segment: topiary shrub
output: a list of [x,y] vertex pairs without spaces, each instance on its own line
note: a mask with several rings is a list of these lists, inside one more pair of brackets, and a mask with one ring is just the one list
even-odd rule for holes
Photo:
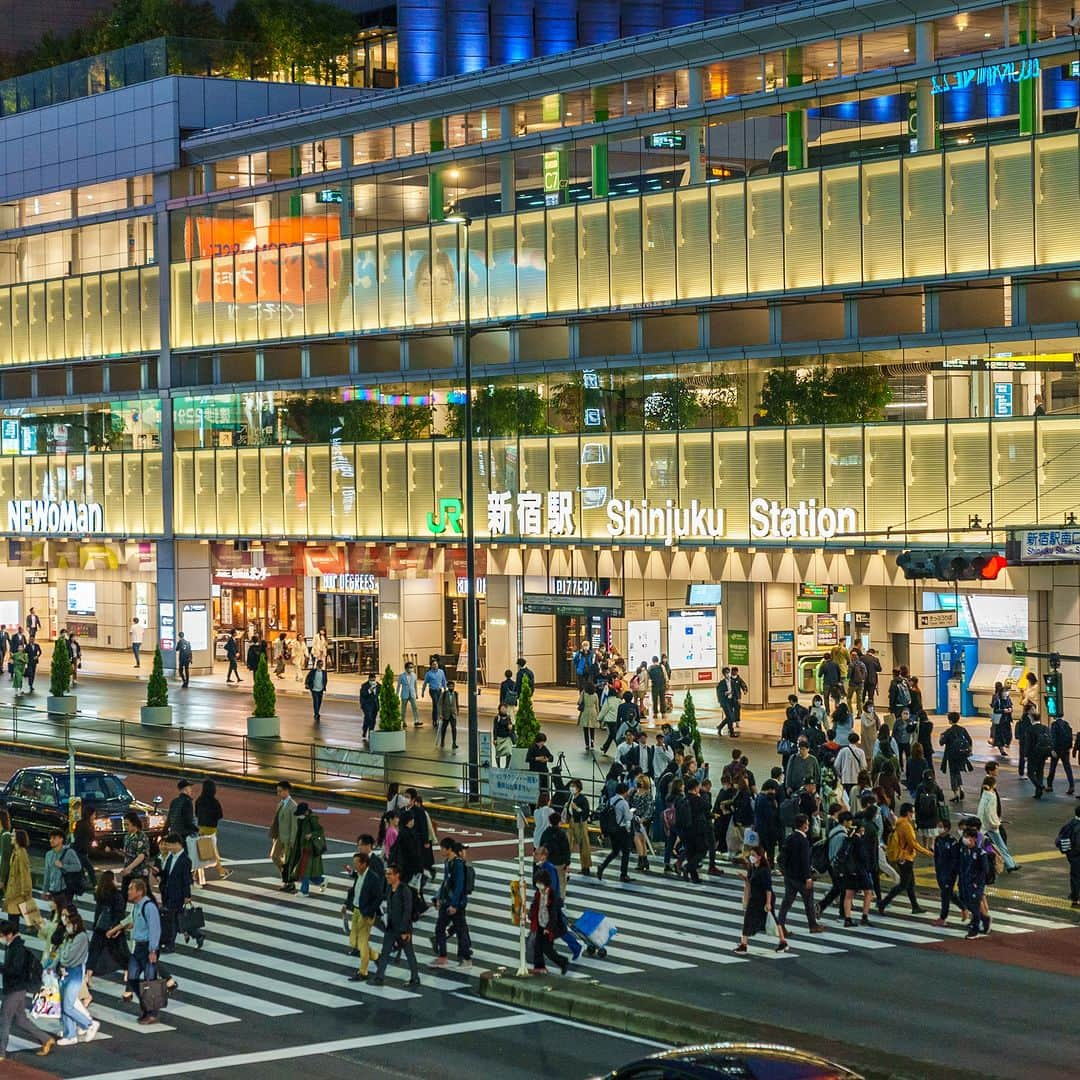
[[702,750],[701,737],[696,719],[696,711],[691,694],[688,690],[684,699],[683,711],[678,724],[679,731],[685,739],[692,743],[695,756],[700,764],[702,757]]
[[266,654],[261,654],[255,674],[253,685],[253,716],[259,718],[271,718],[276,716],[276,692],[269,675]]
[[164,673],[162,656],[160,648],[156,648],[154,653],[152,671],[148,682],[146,703],[148,707],[168,707],[168,686]]
[[70,691],[72,670],[69,651],[65,640],[58,640],[53,650],[50,669],[50,694],[54,697],[62,697]]
[[519,748],[529,748],[535,741],[537,736],[540,732],[540,725],[536,717],[533,705],[533,693],[531,683],[528,677],[523,677],[521,689],[514,721],[515,741],[515,746]]
[[396,678],[392,667],[388,664],[384,671],[379,692],[379,708],[377,730],[389,732],[402,730],[401,704],[396,689]]

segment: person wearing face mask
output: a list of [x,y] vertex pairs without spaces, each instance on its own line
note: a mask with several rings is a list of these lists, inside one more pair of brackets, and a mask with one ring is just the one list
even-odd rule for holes
[[959,895],[962,907],[970,913],[971,919],[966,937],[970,939],[990,932],[990,916],[988,910],[983,910],[986,904],[985,893],[989,871],[988,856],[979,843],[979,833],[976,827],[966,827],[963,833],[959,870]]
[[[760,845],[751,849],[748,856],[750,868],[748,873],[741,875],[744,880],[744,918],[739,945],[732,951],[741,954],[748,952],[749,937],[766,930],[769,915],[774,909],[774,897],[772,889],[771,868],[764,850]],[[779,939],[776,952],[784,952],[789,948],[783,926],[776,922]]]
[[956,886],[960,868],[961,843],[952,832],[949,822],[939,821],[938,832],[933,844],[935,874],[940,894],[940,916],[934,920],[934,926],[945,926],[951,904],[955,904],[960,910],[961,922],[965,916],[964,906],[956,891]]
[[62,913],[61,919],[64,935],[58,948],[56,960],[59,971],[61,1000],[61,1021],[62,1037],[57,1041],[59,1046],[75,1045],[81,1040],[89,1043],[97,1036],[101,1024],[94,1019],[79,999],[85,977],[85,967],[89,949],[89,938],[78,910],[73,906],[68,906]]

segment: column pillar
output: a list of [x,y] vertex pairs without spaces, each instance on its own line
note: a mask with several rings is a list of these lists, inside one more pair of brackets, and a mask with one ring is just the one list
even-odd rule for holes
[[[699,185],[705,182],[705,166],[706,148],[704,144],[705,127],[703,121],[695,120],[688,124],[687,148],[689,156],[689,184]],[[703,70],[699,68],[690,68],[688,72],[689,98],[689,108],[694,109],[700,108],[703,103]]]
[[[804,169],[807,163],[806,156],[807,122],[805,109],[796,108],[786,111],[787,161],[787,168],[791,170]],[[786,61],[787,72],[786,81],[788,87],[802,86],[803,80],[803,49],[797,46],[787,50]]]
[[[429,175],[429,220],[434,221],[442,221],[445,216],[445,201],[444,182],[441,168],[434,168]],[[432,118],[429,122],[429,130],[430,152],[435,153],[445,149],[442,118]]]
[[[930,79],[921,79],[916,86],[914,121],[914,131],[916,150],[921,151],[935,149],[937,138],[937,129],[936,106],[932,90],[932,85]],[[936,47],[936,26],[932,21],[916,23],[915,34],[916,63],[920,65],[932,63],[935,59]]]
[[[607,137],[603,136],[591,146],[592,198],[606,198],[609,193],[609,169]],[[592,90],[593,122],[600,123],[607,121],[609,117],[608,87],[597,87]]]
[[[510,150],[499,155],[500,203],[501,213],[514,212],[516,200],[516,190],[514,156]],[[499,111],[500,138],[504,140],[512,138],[515,134],[512,107],[503,104]]]
[[[1023,135],[1035,134],[1042,130],[1042,108],[1041,77],[1025,79],[1018,84],[1019,114],[1019,132]],[[1018,7],[1019,27],[1019,44],[1031,44],[1037,40],[1037,26],[1034,5],[1024,2]]]

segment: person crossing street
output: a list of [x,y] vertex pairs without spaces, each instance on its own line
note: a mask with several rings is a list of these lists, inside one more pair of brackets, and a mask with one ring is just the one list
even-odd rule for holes
[[468,899],[468,869],[463,854],[464,848],[451,837],[444,837],[440,844],[444,860],[444,877],[437,896],[438,912],[434,935],[434,941],[437,954],[431,966],[442,967],[448,966],[447,943],[447,930],[452,924],[457,943],[458,967],[469,968],[472,964],[471,940],[466,919],[466,910]]

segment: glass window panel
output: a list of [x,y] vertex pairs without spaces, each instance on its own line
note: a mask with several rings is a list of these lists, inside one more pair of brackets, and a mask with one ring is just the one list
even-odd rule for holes
[[10,458],[6,459],[0,457],[0,501],[5,502],[10,499],[16,498],[14,482],[14,465]]
[[215,302],[215,290],[213,274],[212,259],[205,258],[192,261],[192,277],[194,284],[192,320],[192,336],[191,343],[196,346],[210,346],[214,344],[213,329],[213,310]]
[[516,315],[518,311],[515,239],[515,220],[513,216],[508,215],[487,219],[488,254],[487,258],[488,278],[488,293],[490,317],[498,318]]
[[826,504],[824,477],[824,431],[820,427],[807,428],[790,428],[787,432],[787,456],[788,504],[792,505],[814,498],[820,506]]
[[1075,513],[1080,509],[1076,476],[1076,463],[1080,454],[1080,428],[1074,418],[1067,417],[1046,422],[1041,421],[1036,425],[1039,444],[1038,503],[1029,519],[1041,522],[1063,522],[1067,513]]
[[822,283],[822,235],[820,174],[815,171],[799,171],[783,174],[785,203],[784,230],[785,251],[784,260],[786,288],[803,289],[820,288]]
[[[912,519],[919,511],[914,508],[928,505],[914,486],[905,486],[904,428],[899,426],[867,426],[865,433],[866,468],[865,473],[866,496],[866,512],[865,531],[884,536],[885,531],[905,522],[904,496],[909,490],[911,495]],[[913,520],[908,520],[912,528],[922,527]],[[928,521],[931,526],[936,522]]]
[[106,491],[105,476],[105,464],[110,455],[100,454],[87,454],[85,458],[85,469],[83,481],[87,501],[107,503],[107,495],[102,499],[102,493]]
[[675,244],[674,211],[674,193],[667,193],[646,196],[641,199],[644,237],[642,258],[643,266],[643,298],[646,303],[674,300]]
[[283,337],[282,271],[280,252],[275,248],[258,251],[256,258],[257,275],[255,281],[237,293],[236,305],[257,306],[258,339],[273,340]]
[[785,433],[784,428],[766,429],[750,430],[750,491],[752,497],[774,500],[783,505],[788,503]]
[[952,529],[966,529],[970,516],[978,515],[985,521],[991,520],[992,508],[989,481],[990,467],[990,432],[988,423],[965,422],[950,424],[948,430],[950,463],[950,476],[948,489],[949,505],[949,524]]
[[614,435],[612,439],[612,496],[617,499],[630,500],[635,503],[644,497],[645,487],[644,444],[641,435]]
[[119,273],[106,273],[101,275],[101,352],[105,355],[114,356],[126,351],[139,351],[138,347],[132,350],[126,349],[121,338],[121,278]]
[[[237,303],[229,305],[218,303],[218,310],[228,307],[234,317],[233,330],[236,342],[258,341],[260,337],[260,306],[257,300],[255,285],[259,271],[259,262],[260,254],[253,251],[238,252],[234,257],[235,279],[237,284],[235,294]],[[275,307],[275,303],[268,301],[268,306]],[[229,315],[225,314],[221,318],[228,319]],[[223,343],[220,335],[217,343]]]
[[609,538],[607,525],[608,521],[606,506],[612,490],[614,466],[610,439],[606,436],[593,436],[587,439],[582,438],[580,457],[580,493],[577,501],[575,521],[582,536]]
[[860,175],[858,166],[847,166],[822,171],[822,239],[823,283],[828,286],[861,282],[861,252],[859,184]]
[[[550,490],[563,491],[574,491],[580,484],[580,454],[577,436],[560,436],[547,439],[548,446]],[[539,490],[529,485],[529,490]]]
[[429,230],[425,227],[405,231],[405,322],[407,326],[428,326],[432,320],[432,273]]
[[215,297],[214,312],[214,343],[218,345],[234,344],[237,340],[237,316],[240,308],[245,307],[249,314],[254,301],[254,289],[250,277],[251,256],[244,254],[235,256],[230,253],[213,258],[213,273]]
[[0,288],[0,366],[13,363],[11,337],[11,300],[10,289]]
[[[83,278],[83,308],[82,312],[84,343],[87,357],[100,356],[104,351],[102,345],[101,306],[101,281],[98,275],[89,275]],[[44,306],[44,296],[42,295],[42,309]]]
[[747,242],[745,186],[740,182],[711,186],[712,214],[711,244],[712,248],[712,288],[715,296],[738,296],[747,293]]
[[708,187],[679,189],[675,195],[677,233],[676,246],[677,298],[681,300],[708,297],[711,290],[709,259],[710,253],[709,228]]
[[[431,231],[431,244],[432,252],[430,285],[432,322],[442,324],[461,321],[463,315],[463,302],[459,294],[461,265],[458,247],[459,225],[442,225],[433,227]],[[470,307],[476,310],[470,294]],[[470,289],[474,283],[470,281]]]
[[995,145],[989,148],[990,158],[989,199],[991,268],[996,269],[1030,266],[1034,259],[1033,149],[1033,143],[1025,141]]
[[862,262],[865,282],[876,282],[900,279],[903,275],[902,254],[903,250],[900,211],[900,161],[866,163],[862,167]]
[[578,206],[578,224],[579,300],[581,308],[606,307],[610,302],[610,284],[608,258],[608,204],[604,201]]
[[305,447],[298,445],[282,447],[281,453],[283,458],[284,510],[284,531],[286,535],[294,537],[304,537],[308,535],[308,509],[310,497]]
[[[29,358],[29,316],[27,290],[25,286],[18,286],[11,289],[12,358],[12,362],[18,364],[26,363]],[[57,353],[61,357],[64,349],[63,324],[61,322]]]
[[186,535],[197,535],[195,512],[196,504],[193,453],[186,451],[175,451],[174,456],[173,505],[174,527],[177,534]]
[[[48,358],[46,326],[46,304],[44,283],[33,283],[28,288],[29,360],[34,361],[42,361]],[[100,323],[98,329],[98,344],[100,344]],[[82,316],[81,310],[77,315]]]
[[[992,473],[992,519],[997,525],[1013,524],[1022,525],[1039,521],[1037,501],[1031,478],[1040,474],[1036,467],[1036,426],[1031,420],[1015,421],[998,421],[994,422],[991,428],[993,444]],[[1038,427],[1043,428],[1046,421],[1040,421]],[[1055,425],[1062,422],[1054,420]]]
[[217,456],[218,452],[212,449],[203,449],[194,451],[196,531],[201,535],[218,535],[218,521]]
[[404,279],[403,242],[402,233],[381,233],[378,239],[379,247],[379,282],[380,326],[384,328],[401,327],[404,323]]
[[14,487],[15,491],[14,497],[19,499],[35,498],[32,469],[33,459],[29,458],[19,458],[15,463]]
[[383,443],[382,448],[382,521],[385,535],[401,536],[407,534],[408,518],[407,483],[407,470],[405,448],[403,444]]
[[58,478],[62,478],[66,486],[56,488],[56,493],[59,498],[68,498],[83,502],[87,501],[87,458],[101,458],[100,454],[91,455],[71,453],[66,455],[51,455],[50,460],[52,470]]
[[[190,347],[194,341],[192,323],[192,287],[193,283],[192,266],[188,263],[176,263],[171,268],[171,323],[172,343],[175,348]],[[126,303],[129,295],[125,289],[125,305],[123,314],[126,341],[130,339],[126,336],[134,330],[137,305],[131,306]],[[129,280],[131,272],[125,276],[125,281]]]
[[[283,505],[284,495],[284,447],[271,447],[260,450],[261,464],[261,486],[262,516],[257,535],[279,536],[285,534]],[[247,452],[242,450],[241,455]]]
[[159,267],[151,266],[140,270],[140,284],[142,350],[148,352],[158,352],[161,346],[160,299],[160,288]]
[[749,181],[746,185],[747,211],[748,282],[750,292],[771,292],[783,289],[783,247],[782,176],[774,176]]
[[576,207],[571,206],[554,208],[548,211],[547,218],[547,309],[552,312],[571,311],[578,307],[577,257],[576,244]]
[[487,258],[487,222],[483,220],[472,223],[468,231],[470,286],[470,308],[472,319],[483,320],[488,318],[490,309]]
[[681,507],[688,508],[692,500],[697,500],[702,506],[711,507],[714,502],[714,490],[713,481],[714,475],[712,455],[713,444],[711,434],[707,432],[697,433],[684,433],[679,436],[680,467],[679,472],[680,488],[679,503]]
[[315,241],[303,245],[303,325],[296,321],[289,333],[294,336],[304,333],[308,335],[326,335],[329,329],[328,260],[328,249],[326,241]]
[[985,272],[988,268],[988,207],[986,146],[951,151],[945,155],[946,227],[946,272],[959,274]]
[[1080,189],[1080,153],[1076,132],[1037,140],[1035,144],[1035,206],[1036,260],[1040,265],[1074,261],[1076,257],[1075,227],[1065,228],[1062,223],[1075,222],[1077,194]]
[[830,426],[825,428],[826,457],[824,462],[826,483],[825,503],[834,508],[849,507],[856,510],[860,530],[863,526],[864,512],[865,478],[863,455],[863,430],[861,426],[844,428]]
[[[945,441],[945,424],[918,424],[908,426],[907,453],[908,464],[907,481],[908,503],[907,526],[913,529],[948,528],[948,456]],[[904,520],[894,506],[894,526]]]
[[902,163],[904,178],[904,277],[913,278],[940,275],[944,271],[943,232],[942,154],[934,153],[922,156],[905,158]]
[[437,441],[434,445],[434,479],[435,485],[434,498],[463,498],[462,447],[455,441],[450,443]]
[[237,481],[239,508],[238,535],[243,536],[261,536],[265,531],[262,517],[261,496],[261,472],[258,448],[242,448],[237,451],[238,470]]
[[160,451],[151,451],[142,453],[145,497],[144,502],[144,515],[146,530],[149,535],[161,535],[164,531],[164,524],[162,496],[162,455]]
[[[324,445],[312,445],[307,447],[306,464],[306,484],[307,518],[309,534],[313,536],[328,537],[335,535],[333,506],[335,497],[332,488],[330,465],[330,452],[340,453],[340,443],[331,447]],[[353,516],[347,535],[352,535],[355,530],[355,514]]]
[[379,311],[378,238],[373,236],[359,238],[353,241],[352,258],[352,291],[353,317],[357,331],[376,330],[379,326]]
[[724,511],[724,536],[732,540],[749,539],[749,501],[747,497],[750,481],[748,431],[714,432],[714,488],[716,492],[716,506]]
[[[430,442],[407,443],[408,477],[408,535],[422,537],[428,534],[427,523],[427,514],[437,509],[434,497],[434,469],[433,446]],[[486,523],[486,515],[478,514],[478,528]]]
[[121,457],[123,462],[124,476],[124,531],[126,535],[141,536],[146,532],[144,510],[145,490],[142,466],[142,455],[137,452],[131,452],[120,455],[108,455]]
[[57,279],[46,283],[46,321],[48,358],[53,359],[60,359],[64,357],[66,345],[65,340],[64,307],[63,280]]
[[106,531],[123,535],[126,530],[125,515],[126,480],[123,454],[113,453],[106,455],[100,455],[99,460],[103,461],[103,489],[106,497],[102,500],[104,512]]
[[523,315],[537,315],[546,313],[546,276],[545,211],[517,215],[517,258],[518,314]]
[[354,330],[352,288],[352,239],[330,241],[328,248],[328,284],[329,332],[334,333],[346,333]]
[[[135,353],[142,350],[140,284],[140,271],[135,269],[121,272],[118,279],[117,318],[119,339],[118,352]],[[172,325],[173,343],[177,348],[190,344],[190,296],[186,291],[190,286],[190,271],[187,263],[174,265],[172,276]],[[108,309],[103,312],[103,335],[108,339],[113,332],[110,321],[114,316],[112,302],[107,291]],[[185,272],[179,276],[176,271],[181,268]]]
[[642,303],[642,246],[640,200],[635,198],[624,198],[609,202],[610,230],[610,252],[611,306],[638,305]]
[[82,280],[78,278],[68,278],[64,282],[65,357],[70,358],[81,358],[84,354],[82,331]]
[[676,437],[674,433],[645,436],[645,454],[646,482],[645,495],[652,504],[662,504],[669,498],[677,503],[679,495],[679,476]]
[[[521,467],[520,490],[544,491],[554,487],[549,482],[549,463],[547,439],[527,438],[520,441]],[[513,529],[516,533],[516,522]]]
[[[382,486],[380,453],[378,444],[363,444],[355,447],[355,495],[357,526],[357,535],[376,537],[384,535],[382,512]],[[348,511],[347,501],[343,506],[344,512]]]
[[217,484],[216,492],[217,500],[217,517],[219,536],[241,536],[240,515],[239,471],[238,465],[237,452],[230,448],[215,450],[216,460]]

